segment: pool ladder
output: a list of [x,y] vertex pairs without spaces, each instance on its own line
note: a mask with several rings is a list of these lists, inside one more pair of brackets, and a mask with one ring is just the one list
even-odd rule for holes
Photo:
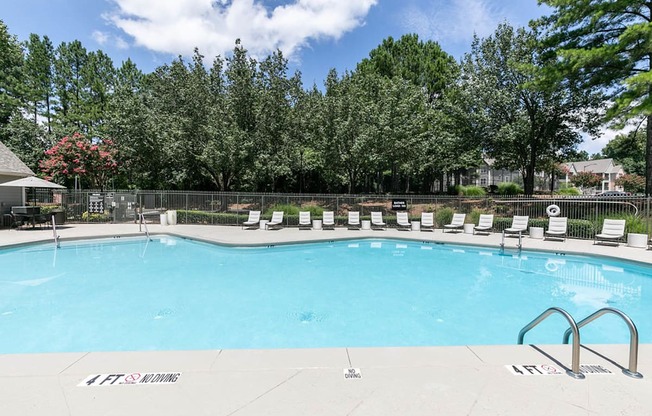
[[55,245],[56,248],[60,248],[60,237],[57,232],[55,216],[53,214],[51,217],[51,221],[53,232],[53,237]]
[[145,213],[141,213],[139,214],[140,222],[139,227],[139,231],[142,231],[142,228],[140,228],[143,224],[144,226],[145,232],[148,241],[151,241],[151,238],[148,229],[147,224],[145,220]]
[[579,329],[600,317],[606,314],[610,313],[620,317],[628,326],[630,333],[629,364],[628,368],[623,368],[622,372],[626,375],[637,379],[644,378],[637,370],[638,350],[639,338],[638,331],[632,320],[623,312],[617,309],[608,307],[600,309],[578,322],[576,322],[570,314],[562,308],[556,307],[550,307],[536,318],[520,330],[518,337],[518,344],[523,344],[524,335],[551,315],[557,313],[562,315],[569,322],[569,327],[565,332],[563,338],[563,343],[567,345],[571,334],[573,335],[572,354],[572,362],[571,369],[566,371],[567,374],[577,379],[584,379],[585,377],[580,370],[580,336]]
[[[518,231],[518,243],[517,248],[519,252],[522,250],[522,231]],[[505,247],[505,237],[506,235],[504,231],[503,230],[502,234],[500,246],[501,251],[504,251]]]

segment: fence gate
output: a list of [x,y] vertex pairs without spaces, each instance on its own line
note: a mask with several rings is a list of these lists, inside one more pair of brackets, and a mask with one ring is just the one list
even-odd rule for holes
[[113,196],[110,207],[113,211],[113,222],[128,222],[136,220],[136,209],[137,205],[136,200],[136,195],[131,193],[115,193]]

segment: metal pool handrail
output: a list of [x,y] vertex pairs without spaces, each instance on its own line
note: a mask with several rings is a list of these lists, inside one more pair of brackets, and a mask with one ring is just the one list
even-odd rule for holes
[[[609,307],[604,308],[600,309],[577,323],[579,329],[603,315],[610,313],[617,315],[627,324],[630,332],[629,367],[621,371],[626,375],[635,378],[644,378],[637,370],[637,363],[639,339],[638,331],[632,320],[623,312],[617,309]],[[569,328],[564,332],[563,343],[567,344],[573,328]]]
[[59,241],[60,237],[57,233],[55,216],[53,214],[51,217],[51,221],[53,232],[53,236],[56,248],[60,248],[60,243]]
[[519,332],[518,339],[518,344],[523,344],[523,340],[526,333],[532,329],[552,314],[557,313],[561,314],[568,322],[573,335],[572,356],[572,365],[571,370],[567,370],[566,373],[576,379],[583,379],[586,377],[580,371],[579,365],[580,357],[580,337],[578,325],[569,313],[563,309],[558,307],[549,308],[528,324]]
[[151,241],[150,235],[148,229],[147,224],[145,220],[145,213],[141,213],[139,214],[140,220],[139,228],[142,225],[144,225],[145,231],[147,238],[148,241]]

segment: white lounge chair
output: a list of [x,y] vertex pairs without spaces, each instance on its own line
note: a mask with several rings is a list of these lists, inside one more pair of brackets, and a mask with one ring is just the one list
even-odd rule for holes
[[311,218],[310,213],[309,211],[300,211],[299,214],[299,224],[298,222],[299,229],[308,229],[312,228]]
[[524,231],[526,233],[529,220],[529,216],[514,216],[511,227],[507,228],[503,231],[503,235],[516,235],[521,236]]
[[550,217],[549,220],[548,228],[545,232],[544,236],[544,240],[548,238],[553,238],[560,239],[563,241],[565,241],[567,233],[567,229],[568,217]]
[[626,220],[604,219],[603,225],[601,233],[595,235],[594,244],[605,242],[616,243],[616,245],[619,245],[620,240],[623,239],[625,232]]
[[466,214],[460,213],[455,213],[450,224],[445,224],[444,227],[443,231],[444,233],[446,229],[453,230],[460,230],[463,228]]
[[411,230],[411,222],[409,221],[408,214],[407,212],[397,212],[396,215],[396,219],[399,231],[400,230]]
[[246,228],[250,229],[255,228],[259,226],[261,212],[259,211],[249,211],[249,215],[247,221],[243,222],[242,225],[243,229]]
[[384,228],[387,224],[383,222],[382,216],[382,212],[371,212],[371,225],[372,229],[380,230],[384,230]]
[[357,211],[349,211],[348,214],[348,228],[351,229],[359,229],[361,228],[360,217],[360,213]]
[[322,228],[325,229],[334,229],[335,227],[334,212],[332,211],[324,211],[322,215],[323,215],[322,222]]
[[282,211],[274,211],[272,217],[272,219],[266,224],[266,228],[267,230],[272,229],[278,229],[282,228],[283,222],[283,216],[284,212]]
[[434,214],[431,212],[422,212],[421,217],[421,223],[420,227],[422,231],[427,230],[434,231]]
[[473,235],[477,232],[485,233],[490,234],[493,230],[493,224],[494,214],[480,214],[478,225],[475,226],[473,230]]

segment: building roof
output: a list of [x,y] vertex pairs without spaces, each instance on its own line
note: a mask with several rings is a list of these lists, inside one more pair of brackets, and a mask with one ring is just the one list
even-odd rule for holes
[[623,169],[621,165],[615,165],[613,159],[608,158],[606,159],[598,159],[586,161],[569,162],[565,164],[572,172],[582,172],[584,171],[596,173],[616,173]]
[[24,163],[8,148],[0,141],[0,175],[15,176],[20,177],[33,176],[36,174]]

